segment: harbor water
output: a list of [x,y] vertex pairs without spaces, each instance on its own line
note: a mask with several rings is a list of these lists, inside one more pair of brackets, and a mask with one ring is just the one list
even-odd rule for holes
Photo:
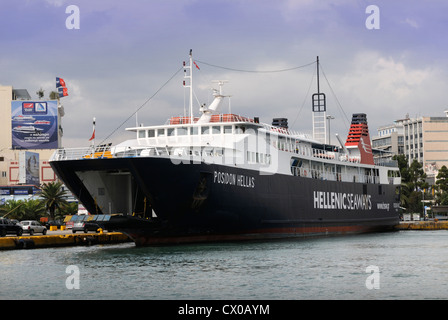
[[274,241],[201,244],[158,247],[135,247],[133,243],[77,247],[0,251],[0,299],[158,299],[167,300],[192,299],[196,300],[205,299],[231,300],[238,299],[258,300],[347,299],[446,299],[448,295],[448,230],[431,231],[408,231],[350,236]]

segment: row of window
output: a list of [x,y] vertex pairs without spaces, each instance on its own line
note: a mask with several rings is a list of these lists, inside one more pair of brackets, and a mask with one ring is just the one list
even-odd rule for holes
[[[410,155],[410,156],[411,159],[415,159],[413,158],[417,159],[419,158],[418,154],[415,154],[415,156],[412,152]],[[420,158],[423,159],[423,153],[421,152],[420,154]]]
[[230,125],[226,125],[222,126],[198,126],[190,127],[166,128],[143,130],[138,130],[138,138],[148,138],[174,136],[198,135],[219,134],[223,133],[226,134],[230,134],[234,133],[237,134],[241,134],[245,132],[245,128],[241,126],[235,126],[234,128]]
[[[414,139],[417,139],[418,137],[422,138],[423,135],[421,131],[419,134],[415,133],[414,135]],[[404,139],[408,140],[413,137],[411,136],[413,135],[408,136],[410,135],[406,135],[406,138]]]
[[268,165],[271,163],[271,156],[270,154],[266,154],[248,151],[247,150],[247,155],[246,153],[248,163],[258,163]]
[[[406,145],[406,150],[409,150],[409,148],[412,149],[414,149],[414,145],[412,144],[408,145]],[[415,144],[415,149],[418,149],[418,145],[421,147],[419,148],[423,148],[423,144],[421,141],[420,144],[415,143],[417,144]]]

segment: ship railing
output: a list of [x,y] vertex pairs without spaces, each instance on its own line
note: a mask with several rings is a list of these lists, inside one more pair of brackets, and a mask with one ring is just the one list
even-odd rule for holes
[[[255,121],[256,120],[250,118],[234,114],[215,114],[217,115],[212,115],[210,119],[210,123],[225,122],[245,122],[254,123]],[[172,117],[167,120],[165,124],[166,125],[188,124],[195,123],[201,118],[197,117],[194,117],[192,122],[190,117],[184,116],[180,116],[178,117]]]
[[107,158],[111,158],[134,157],[139,156],[142,150],[128,147],[119,147],[111,148],[109,143],[108,145],[102,145],[95,147],[91,146],[82,148],[65,148],[57,149],[53,154],[50,159],[50,161],[73,160],[88,159]]
[[167,147],[169,146],[158,147],[132,148],[128,146],[116,146],[118,147],[106,148],[95,148],[91,147],[83,148],[71,148],[57,149],[53,154],[50,161],[73,160],[90,159],[119,158],[158,156],[165,157],[174,156],[181,157],[179,156],[210,157],[223,157],[223,148],[205,147],[194,147],[190,148],[180,147]]
[[[311,135],[306,133],[294,131],[284,127],[273,126],[265,123],[260,123],[258,120],[234,114],[218,114],[216,115],[212,115],[209,123],[204,123],[204,125],[208,125],[210,123],[226,123],[230,122],[245,123],[254,123],[259,125],[263,127],[267,132],[274,133],[278,133],[286,135],[300,137],[308,139],[312,139]],[[192,122],[190,117],[180,116],[178,117],[172,117],[168,119],[165,123],[165,125],[173,125],[197,123],[200,117],[195,117]]]
[[379,157],[375,157],[374,160],[375,165],[389,167],[398,167],[398,162],[397,160],[393,160]]
[[312,156],[316,158],[331,160],[337,160],[342,162],[359,163],[360,163],[360,157],[358,156],[349,156],[344,153],[342,153],[335,151],[330,151],[319,149],[312,148]]

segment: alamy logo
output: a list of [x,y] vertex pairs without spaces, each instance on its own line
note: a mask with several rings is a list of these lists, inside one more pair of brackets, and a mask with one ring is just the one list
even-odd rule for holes
[[66,274],[69,274],[65,282],[66,288],[70,290],[76,289],[80,289],[80,272],[79,268],[75,265],[68,265],[66,269]]
[[365,14],[370,14],[367,18],[365,22],[365,25],[367,29],[372,30],[376,29],[380,29],[380,10],[378,6],[374,5],[368,5],[366,9]]
[[372,265],[367,267],[365,272],[369,274],[370,274],[367,278],[365,282],[366,288],[370,290],[375,289],[380,289],[380,271],[378,266],[377,266]]
[[65,24],[67,29],[71,30],[72,29],[80,29],[80,11],[78,6],[74,5],[70,5],[66,7],[66,9],[65,13],[70,14],[66,19],[66,20]]

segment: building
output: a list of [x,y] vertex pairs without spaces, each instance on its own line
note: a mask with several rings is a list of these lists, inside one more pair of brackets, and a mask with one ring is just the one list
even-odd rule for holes
[[[27,185],[28,174],[28,169],[32,168],[35,173],[35,179],[32,184],[37,185],[48,182],[56,181],[56,177],[48,162],[55,148],[60,147],[61,142],[62,132],[60,125],[60,119],[63,115],[63,109],[57,100],[42,101],[40,100],[32,100],[27,90],[23,89],[15,89],[11,86],[0,86],[0,186]],[[50,144],[40,143],[45,137],[44,133],[50,130],[49,125],[53,127],[51,135],[52,142],[54,147],[49,148]],[[27,139],[27,145],[18,147],[12,139]],[[3,199],[14,196],[11,192],[7,194],[3,191],[0,195]],[[17,109],[22,112],[18,117],[16,113],[13,114],[14,106],[19,106]],[[45,120],[40,120],[39,116],[34,116],[39,113],[45,114]],[[26,118],[26,114],[29,114],[27,121],[17,118],[21,116]],[[56,120],[51,120],[50,113],[53,117]],[[25,131],[32,130],[32,133]],[[50,111],[50,106],[54,109]]]
[[423,164],[424,169],[428,176],[432,176],[437,175],[437,172],[443,165],[448,166],[448,111],[445,111],[445,117],[421,117],[413,119],[409,118],[402,120],[404,139],[404,152],[410,164],[414,159]]
[[439,169],[444,165],[448,167],[448,109],[443,117],[425,117],[411,118],[407,115],[404,119],[396,120],[393,125],[386,125],[378,128],[378,135],[372,139],[372,144],[373,148],[390,152],[387,156],[392,156],[392,154],[405,154],[409,164],[416,160],[421,163],[428,177],[434,179]]
[[390,160],[395,155],[400,154],[404,154],[403,130],[403,126],[398,122],[394,122],[394,124],[385,125],[380,127],[377,129],[378,135],[372,138],[372,147],[375,152],[375,159]]

